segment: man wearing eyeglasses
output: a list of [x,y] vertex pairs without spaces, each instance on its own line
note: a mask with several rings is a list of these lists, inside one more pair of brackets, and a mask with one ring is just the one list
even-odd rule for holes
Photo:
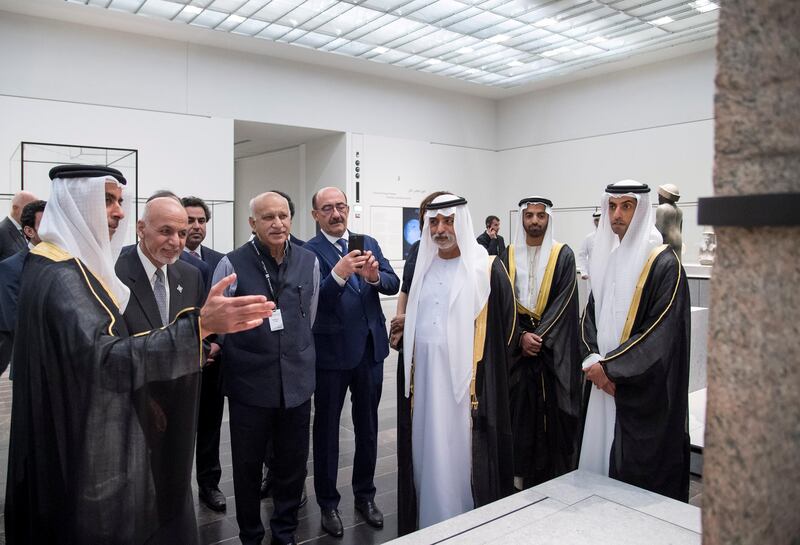
[[313,329],[316,346],[316,386],[314,398],[315,417],[313,426],[314,484],[323,530],[335,537],[343,536],[343,526],[338,511],[340,496],[336,488],[339,448],[339,421],[347,389],[351,392],[355,444],[352,483],[355,506],[367,523],[376,528],[383,528],[383,515],[375,503],[374,473],[377,455],[378,407],[382,390],[383,362],[389,351],[385,319],[380,306],[379,294],[394,295],[399,291],[399,279],[383,255],[376,239],[363,235],[363,251],[348,248],[350,234],[347,228],[349,208],[346,197],[339,188],[325,187],[312,196],[312,215],[322,231],[303,246],[317,255],[320,267],[319,308]]

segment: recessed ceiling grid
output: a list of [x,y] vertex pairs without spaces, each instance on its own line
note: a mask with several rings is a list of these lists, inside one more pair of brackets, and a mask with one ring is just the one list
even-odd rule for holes
[[557,74],[564,74],[633,55],[714,37],[717,29],[718,4],[710,0],[319,0],[64,0],[70,3],[82,4],[324,51],[501,88],[509,88]]

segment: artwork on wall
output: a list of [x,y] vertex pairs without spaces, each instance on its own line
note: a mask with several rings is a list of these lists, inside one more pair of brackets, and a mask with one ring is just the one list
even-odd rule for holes
[[419,208],[407,207],[403,207],[402,239],[403,241],[403,260],[407,259],[411,246],[420,239],[422,228],[419,219]]

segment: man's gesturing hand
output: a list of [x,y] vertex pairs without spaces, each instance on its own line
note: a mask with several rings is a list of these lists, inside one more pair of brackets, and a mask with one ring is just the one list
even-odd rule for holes
[[224,290],[235,281],[237,275],[231,274],[221,280],[211,288],[207,299],[200,313],[203,337],[213,334],[233,333],[254,328],[262,324],[263,320],[271,316],[275,304],[269,301],[262,295],[235,297],[224,297]]

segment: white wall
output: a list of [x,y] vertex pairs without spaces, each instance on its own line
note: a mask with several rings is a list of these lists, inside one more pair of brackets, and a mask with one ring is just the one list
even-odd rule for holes
[[[495,152],[439,145],[421,141],[363,135],[363,154],[362,199],[365,204],[363,230],[370,234],[373,230],[371,220],[374,207],[379,215],[384,207],[418,207],[421,200],[428,194],[437,190],[448,190],[461,195],[468,199],[477,235],[482,230],[483,218],[494,211],[497,202],[493,195],[498,179],[495,172],[497,154]],[[389,246],[388,241],[377,238],[383,246]],[[399,239],[401,235],[399,226],[396,235]],[[391,256],[395,261],[399,256]]]
[[679,185],[684,213],[685,262],[696,262],[702,229],[696,225],[696,203],[698,197],[712,194],[713,146],[713,87],[715,67],[713,50],[553,88],[502,101],[498,104],[498,174],[503,183],[498,185],[494,204],[505,211],[514,208],[521,196],[540,193],[552,198],[557,208],[582,207],[586,210],[560,212],[556,220],[556,235],[577,250],[583,236],[591,230],[591,210],[598,205],[603,188],[609,183],[628,178],[639,180],[654,188],[666,182]]
[[[307,240],[315,235],[315,223],[311,215],[311,198],[316,191],[324,187],[331,186],[338,187],[345,191],[347,190],[348,162],[347,144],[348,138],[346,134],[337,134],[311,140],[305,144],[306,183],[297,207],[297,216],[303,239]],[[350,201],[354,201],[354,196],[350,195]]]
[[[0,169],[0,192],[14,192],[20,188],[13,182],[19,178],[12,174],[12,156],[21,141],[137,149],[138,153],[139,196],[144,198],[157,189],[169,189],[181,196],[191,194],[208,199],[233,200],[233,120],[160,113],[119,108],[0,96],[0,157],[9,167]],[[227,250],[232,246],[232,235],[221,212],[219,223],[215,223],[214,241],[220,249]],[[49,179],[27,180],[26,187],[42,198],[49,196]]]
[[0,56],[0,94],[92,103],[291,125],[410,138],[489,148],[493,147],[495,138],[495,101],[397,81],[263,56],[48,20],[0,11],[0,50],[14,53]]
[[296,196],[302,181],[301,155],[299,147],[293,147],[288,149],[237,160],[235,164],[235,183],[234,187],[235,201],[234,226],[236,247],[247,241],[251,233],[251,229],[248,222],[249,212],[249,201],[258,194],[274,189],[281,190],[292,196]]
[[235,216],[235,238],[238,246],[249,238],[251,232],[248,222],[249,212],[248,203],[253,196],[272,189],[282,190],[291,196],[295,207],[295,216],[292,228],[293,235],[305,240],[315,235],[314,221],[311,217],[311,196],[319,189],[326,186],[336,186],[345,190],[346,168],[346,135],[344,133],[315,139],[304,144],[286,149],[237,160],[235,171],[235,193],[236,197]]

